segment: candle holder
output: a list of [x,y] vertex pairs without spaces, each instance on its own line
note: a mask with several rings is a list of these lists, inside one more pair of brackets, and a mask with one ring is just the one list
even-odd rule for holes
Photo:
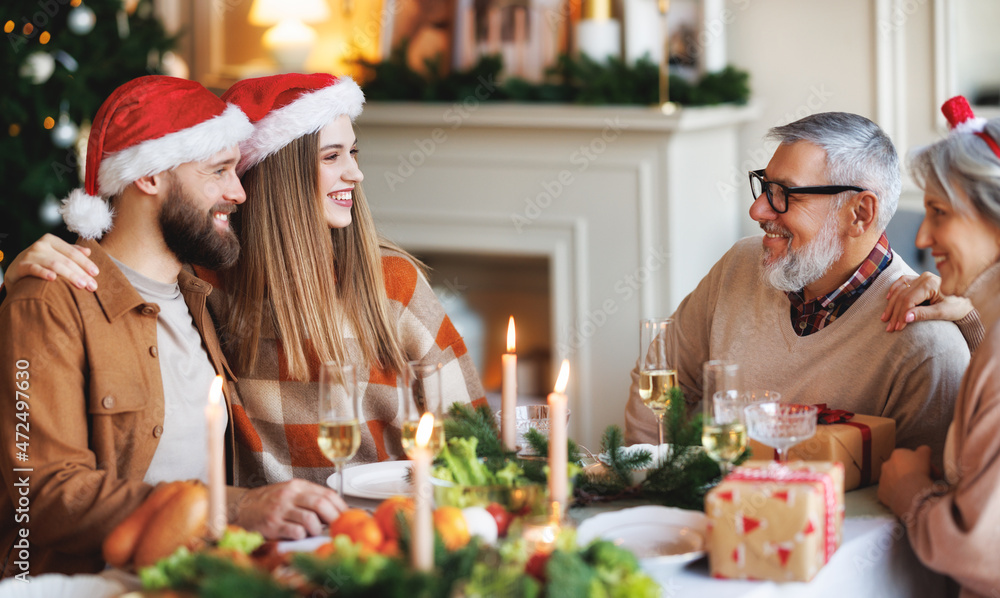
[[[515,410],[516,448],[521,454],[529,454],[529,446],[526,437],[529,430],[535,429],[548,439],[550,430],[549,411],[549,405],[532,405],[528,406],[517,406]],[[502,424],[503,410],[499,410],[494,416],[498,426]],[[571,412],[567,409],[566,418],[568,423]]]

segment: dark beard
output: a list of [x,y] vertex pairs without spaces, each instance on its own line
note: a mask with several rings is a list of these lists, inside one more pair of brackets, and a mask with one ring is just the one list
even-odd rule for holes
[[194,202],[189,199],[178,179],[174,178],[169,194],[160,212],[158,219],[163,237],[168,248],[173,252],[180,262],[215,270],[225,269],[233,265],[238,259],[240,249],[238,239],[232,229],[222,232],[216,230],[212,216],[213,212],[235,213],[235,206],[222,201],[206,213],[195,207]]

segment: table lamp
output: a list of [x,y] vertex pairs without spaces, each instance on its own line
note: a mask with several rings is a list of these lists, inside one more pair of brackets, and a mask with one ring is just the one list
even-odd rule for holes
[[304,72],[304,66],[316,39],[316,32],[305,23],[325,21],[331,15],[325,0],[254,0],[249,16],[249,21],[252,25],[263,26],[274,25],[263,34],[263,43],[283,72]]

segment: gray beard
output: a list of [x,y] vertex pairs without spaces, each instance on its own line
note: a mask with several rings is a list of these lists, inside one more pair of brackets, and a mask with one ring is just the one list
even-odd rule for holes
[[[784,256],[768,264],[767,257],[769,251],[765,250],[762,259],[763,270],[762,277],[766,283],[778,290],[785,292],[797,292],[823,277],[843,254],[843,244],[837,233],[835,220],[831,219],[826,222],[816,238],[806,246],[798,249],[788,248]],[[787,232],[776,226],[765,227],[761,225],[765,232]]]

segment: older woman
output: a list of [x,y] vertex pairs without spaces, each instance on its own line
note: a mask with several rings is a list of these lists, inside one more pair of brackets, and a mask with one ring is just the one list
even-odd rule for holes
[[914,450],[897,449],[882,468],[879,498],[903,519],[914,551],[926,566],[954,578],[962,586],[962,596],[994,595],[1000,585],[1000,569],[994,564],[1000,541],[1000,434],[1000,325],[1000,207],[1000,120],[974,119],[966,101],[961,97],[950,100],[942,107],[954,130],[948,138],[916,152],[911,159],[911,169],[925,192],[925,217],[917,236],[917,246],[930,249],[940,272],[940,294],[966,296],[979,313],[986,333],[965,374],[944,451],[945,480],[935,482],[931,475],[929,447]]

